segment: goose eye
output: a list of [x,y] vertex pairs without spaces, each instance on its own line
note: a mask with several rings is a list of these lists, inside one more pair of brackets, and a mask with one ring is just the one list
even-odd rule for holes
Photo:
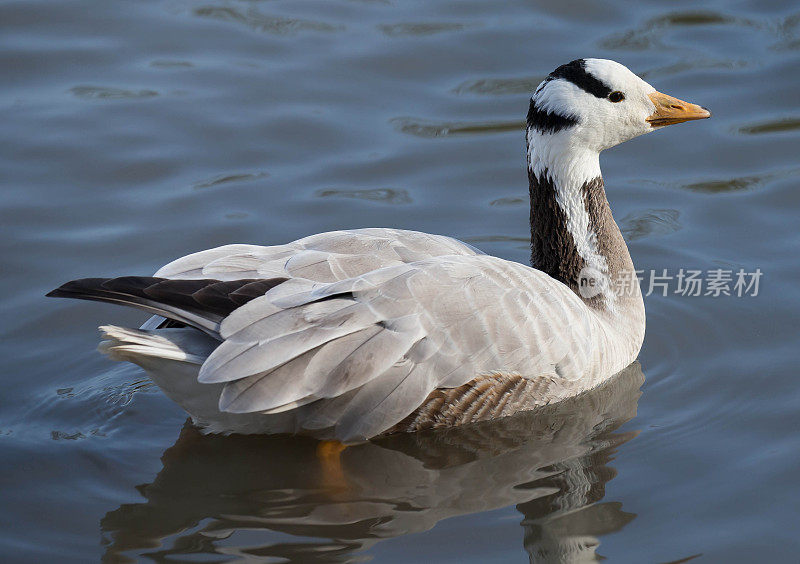
[[611,102],[616,103],[621,101],[625,99],[625,96],[622,92],[618,91],[614,91],[614,92],[609,93],[608,98]]

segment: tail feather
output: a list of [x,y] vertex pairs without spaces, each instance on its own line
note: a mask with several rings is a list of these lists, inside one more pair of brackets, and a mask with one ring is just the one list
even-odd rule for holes
[[192,326],[219,339],[219,323],[233,311],[251,300],[264,294],[273,287],[286,280],[278,278],[261,280],[247,279],[224,282],[212,279],[177,280],[154,277],[127,276],[116,278],[85,278],[71,281],[48,293],[47,297],[63,297],[112,303],[134,307]]
[[103,339],[97,348],[109,356],[112,360],[137,362],[143,357],[201,365],[219,342],[190,329],[163,329],[155,331],[146,331],[109,325],[100,327]]

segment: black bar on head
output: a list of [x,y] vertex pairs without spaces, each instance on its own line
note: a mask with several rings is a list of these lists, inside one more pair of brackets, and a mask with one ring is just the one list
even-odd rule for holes
[[538,108],[535,103],[534,99],[531,99],[529,109],[527,116],[527,126],[542,133],[555,133],[564,129],[577,125],[578,121],[575,117],[548,112]]
[[548,80],[560,78],[571,82],[583,90],[599,98],[605,98],[612,92],[611,88],[587,71],[585,67],[585,59],[578,59],[566,64],[560,66],[556,69],[548,76]]

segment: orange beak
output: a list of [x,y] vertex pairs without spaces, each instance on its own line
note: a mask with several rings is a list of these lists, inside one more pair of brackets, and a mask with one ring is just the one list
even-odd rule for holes
[[655,112],[647,118],[647,122],[653,127],[658,127],[680,123],[691,120],[704,119],[711,117],[711,112],[701,106],[680,100],[665,94],[658,92],[654,92],[648,96],[655,106]]

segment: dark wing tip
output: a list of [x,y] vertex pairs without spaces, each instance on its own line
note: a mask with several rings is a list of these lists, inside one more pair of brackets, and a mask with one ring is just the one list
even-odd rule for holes
[[84,293],[87,289],[100,287],[99,286],[104,282],[108,280],[107,278],[85,278],[70,281],[51,291],[44,296],[49,297],[73,297],[77,293]]

